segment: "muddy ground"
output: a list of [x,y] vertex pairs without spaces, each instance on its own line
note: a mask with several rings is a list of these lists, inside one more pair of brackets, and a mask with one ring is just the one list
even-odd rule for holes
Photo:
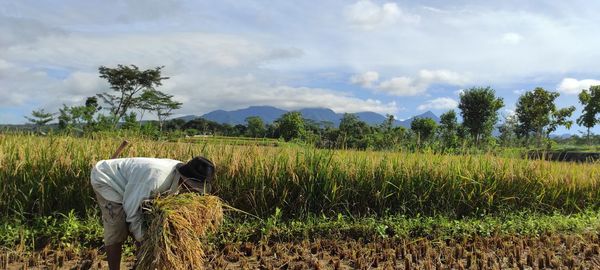
[[[310,241],[269,243],[237,243],[207,250],[206,268],[211,269],[600,269],[600,240],[596,233],[586,235],[545,235],[537,237],[522,237],[518,236],[490,237],[454,240],[402,239],[382,239],[371,242],[352,240],[319,239]],[[75,254],[66,252],[48,251],[38,252],[28,256],[20,256],[4,252],[0,259],[0,268],[5,269],[106,269],[106,264],[103,255],[92,249]],[[131,268],[133,263],[130,257],[123,265],[123,269]]]

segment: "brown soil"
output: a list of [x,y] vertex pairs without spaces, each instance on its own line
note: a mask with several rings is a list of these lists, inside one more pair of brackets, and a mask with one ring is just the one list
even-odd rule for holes
[[[104,257],[98,254],[97,249],[92,249],[77,253],[73,251],[67,250],[62,251],[48,250],[32,253],[18,253],[10,251],[6,252],[0,252],[0,269],[16,270],[27,269],[108,269],[108,265]],[[121,264],[121,269],[130,269],[133,265],[132,259],[127,258]]]
[[[600,241],[597,234],[591,235],[546,235],[538,237],[522,237],[516,236],[479,238],[459,240],[395,239],[383,239],[372,242],[365,242],[354,240],[340,240],[320,239],[312,241],[273,243],[264,244],[252,243],[228,244],[224,248],[208,250],[206,260],[208,269],[600,269]],[[0,268],[21,269],[26,264],[38,269],[104,269],[106,265],[95,251],[86,251],[78,258],[51,252],[47,254],[37,253],[31,256],[25,262],[12,260],[4,254],[0,259]],[[125,269],[132,266],[131,262],[123,265]]]

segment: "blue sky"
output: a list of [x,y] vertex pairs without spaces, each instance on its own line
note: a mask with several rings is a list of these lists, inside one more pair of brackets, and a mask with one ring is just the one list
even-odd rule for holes
[[[562,93],[556,102],[561,106],[576,105],[578,109],[573,118],[580,115],[576,94],[582,89],[600,83],[600,73],[596,61],[600,55],[600,36],[596,34],[600,19],[596,14],[600,5],[589,1],[278,1],[226,1],[132,0],[78,1],[24,0],[20,1],[1,1],[0,7],[0,123],[23,123],[25,115],[38,108],[55,111],[63,104],[81,104],[87,96],[108,90],[105,82],[98,78],[97,68],[101,65],[135,64],[143,68],[165,65],[164,74],[171,77],[161,88],[185,104],[178,114],[201,114],[217,109],[232,110],[254,105],[270,105],[286,109],[310,107],[328,107],[337,112],[373,111],[383,114],[392,114],[401,120],[430,109],[438,115],[456,106],[459,90],[475,86],[492,86],[505,101],[502,115],[510,114],[519,95],[538,86]],[[575,133],[582,128],[574,127],[568,132]]]

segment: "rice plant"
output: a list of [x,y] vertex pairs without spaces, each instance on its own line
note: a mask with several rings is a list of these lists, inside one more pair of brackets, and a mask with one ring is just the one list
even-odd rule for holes
[[147,234],[137,255],[137,264],[136,269],[204,269],[204,250],[201,239],[206,233],[215,233],[223,218],[223,211],[220,199],[215,196],[203,196],[192,193],[184,193],[155,199],[153,205],[144,219],[150,221],[147,230]]
[[[600,200],[600,169],[595,163],[587,164],[565,163],[497,157],[492,155],[475,155],[459,156],[418,153],[339,150],[334,151],[287,145],[275,147],[210,143],[164,142],[128,138],[133,144],[122,156],[127,157],[137,156],[170,158],[186,161],[195,155],[203,155],[216,162],[217,172],[214,187],[215,193],[231,206],[262,217],[269,217],[278,207],[285,218],[299,218],[314,214],[332,216],[339,214],[366,215],[404,214],[409,215],[446,215],[452,217],[471,216],[524,209],[543,212],[559,211],[565,213],[577,212],[585,208],[598,208]],[[80,214],[96,210],[89,181],[89,172],[94,162],[108,157],[121,142],[117,138],[77,138],[56,136],[44,137],[21,135],[0,135],[0,214],[7,215],[51,214],[55,212],[66,213],[73,209]]]

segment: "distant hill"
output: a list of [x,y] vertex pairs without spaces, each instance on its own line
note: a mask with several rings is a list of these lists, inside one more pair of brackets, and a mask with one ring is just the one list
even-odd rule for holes
[[[244,124],[247,117],[256,116],[260,117],[267,123],[271,123],[289,111],[270,106],[252,106],[247,108],[232,111],[216,110],[203,115],[201,117],[208,120],[223,124],[226,123],[231,125]],[[332,110],[327,108],[306,108],[298,110],[304,118],[309,119],[318,123],[329,122],[337,127],[344,113],[336,113]],[[378,125],[382,123],[386,120],[386,116],[373,112],[359,112],[355,113],[360,120],[364,121],[370,125]],[[424,118],[428,117],[433,119],[438,123],[440,118],[430,111],[415,116],[409,119],[402,121],[396,120],[393,126],[402,126],[408,128],[415,118]],[[197,117],[189,115],[178,118],[188,121]]]
[[271,123],[282,115],[288,111],[279,109],[274,107],[268,106],[252,106],[245,109],[230,111],[218,110],[210,112],[206,114],[202,115],[202,118],[213,121],[219,123],[225,123],[233,125],[240,124],[245,124],[245,118],[253,116],[258,116],[262,118],[266,123]]
[[331,122],[334,126],[338,126],[341,118],[340,114],[336,114],[333,110],[326,108],[306,108],[304,109],[298,110],[302,115],[305,119],[310,119],[318,123],[321,122]]
[[188,122],[197,118],[198,118],[198,116],[192,115],[184,115],[186,116],[177,117],[174,119],[179,119],[184,121],[187,122]]

